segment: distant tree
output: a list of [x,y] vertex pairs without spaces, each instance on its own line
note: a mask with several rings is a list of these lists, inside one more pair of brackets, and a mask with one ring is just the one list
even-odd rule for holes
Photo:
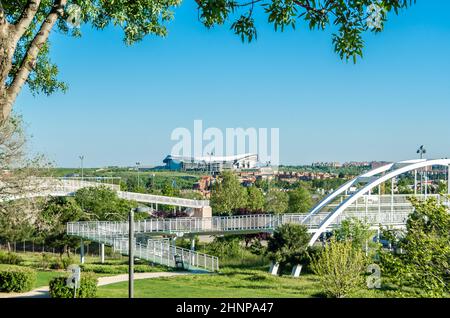
[[172,185],[174,184],[169,181],[166,181],[162,189],[162,195],[166,196],[175,197],[180,197],[180,190]]
[[[78,190],[75,194],[75,201],[83,210],[87,219],[92,220],[126,220],[128,216],[130,209],[137,206],[136,202],[125,200],[118,197],[116,192],[106,187],[91,187],[89,188],[85,188]],[[141,215],[135,214],[136,218],[142,217]]]
[[414,208],[414,212],[408,216],[406,231],[402,236],[397,236],[398,242],[391,234],[391,239],[393,244],[404,252],[395,254],[380,249],[380,255],[382,272],[390,277],[400,288],[407,287],[412,287],[416,288],[418,294],[435,297],[441,297],[446,293],[450,292],[450,217],[449,208],[432,197],[422,202],[416,198],[410,198]]
[[264,195],[260,189],[254,186],[252,186],[247,188],[247,209],[254,212],[262,212],[264,208],[265,200],[265,199]]
[[309,191],[304,185],[300,185],[295,189],[288,192],[289,196],[289,203],[288,212],[291,213],[306,213],[311,209],[312,205],[313,204],[311,195]]
[[310,235],[306,226],[297,224],[283,224],[274,231],[273,236],[268,239],[267,254],[270,260],[280,265],[280,275],[284,269],[289,265],[293,266],[302,263],[305,257],[310,239]]
[[272,189],[267,193],[266,197],[265,208],[264,206],[265,211],[271,213],[280,214],[286,212],[288,208],[289,198],[288,194],[285,192]]
[[221,174],[217,182],[213,185],[211,195],[211,206],[214,213],[218,214],[222,214],[231,215],[236,210],[241,208],[245,208],[247,204],[247,192],[245,188],[241,185],[236,175],[232,172],[228,171],[221,172]]
[[311,260],[311,268],[316,275],[318,275],[320,283],[325,293],[328,297],[341,298],[345,297],[354,291],[362,287],[364,282],[364,271],[366,263],[366,259],[362,250],[354,248],[352,241],[337,241],[333,239]]
[[72,236],[68,236],[66,233],[66,223],[78,221],[86,219],[83,211],[73,198],[69,197],[54,197],[45,202],[41,208],[41,212],[39,216],[38,229],[39,236],[49,245],[55,247],[59,247],[63,246],[63,252],[69,254],[69,247],[74,248],[79,244],[79,239]]

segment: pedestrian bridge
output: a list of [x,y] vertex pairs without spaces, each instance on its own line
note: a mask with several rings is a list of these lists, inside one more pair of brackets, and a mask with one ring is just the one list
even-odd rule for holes
[[[446,171],[446,181],[450,181],[450,159],[438,159],[436,160],[414,160],[391,163],[368,172],[349,181],[326,197],[306,214],[284,214],[280,215],[266,214],[199,218],[149,219],[135,222],[134,229],[137,240],[135,245],[136,253],[145,259],[159,263],[173,265],[174,255],[181,255],[192,268],[201,268],[213,271],[218,270],[218,259],[211,256],[177,248],[167,240],[159,242],[156,237],[167,236],[176,237],[202,235],[244,234],[266,232],[271,232],[281,225],[286,224],[304,224],[312,235],[309,245],[313,245],[319,238],[321,234],[339,226],[345,219],[356,218],[376,229],[382,226],[396,228],[404,228],[409,214],[413,211],[413,207],[408,198],[413,195],[421,199],[433,197],[449,207],[449,200],[448,196],[433,194],[428,194],[428,169],[435,166],[445,167]],[[67,224],[67,234],[95,241],[112,246],[122,253],[127,254],[129,223],[125,222],[73,222]],[[396,178],[404,173],[412,173],[414,177],[413,193],[409,195],[395,194],[394,190]],[[381,185],[390,180],[392,190],[390,194],[382,194]],[[421,177],[420,188],[418,180],[418,173]]]
[[67,178],[30,178],[29,187],[28,191],[19,194],[11,193],[0,197],[0,201],[15,200],[25,198],[51,196],[71,196],[75,194],[75,192],[83,188],[90,187],[106,187],[116,192],[119,198],[145,203],[167,205],[181,207],[186,207],[196,209],[201,209],[209,206],[209,200],[196,200],[174,197],[170,197],[150,194],[121,191],[119,185],[96,182],[95,179],[91,181]]

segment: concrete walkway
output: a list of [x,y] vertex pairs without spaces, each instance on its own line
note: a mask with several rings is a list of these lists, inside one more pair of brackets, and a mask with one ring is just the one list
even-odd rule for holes
[[[40,287],[29,292],[23,293],[0,293],[0,298],[50,298],[49,293],[49,289],[48,285],[43,287]],[[134,280],[145,279],[157,278],[164,277],[169,277],[185,275],[199,274],[205,272],[195,271],[189,272],[165,272],[143,273],[134,273]],[[98,277],[98,286],[102,286],[121,282],[128,281],[128,274],[122,274],[120,275],[104,277]]]

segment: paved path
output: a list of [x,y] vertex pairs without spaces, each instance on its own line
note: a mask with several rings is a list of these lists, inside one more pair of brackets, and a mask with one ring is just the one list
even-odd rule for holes
[[[29,292],[23,293],[0,293],[0,298],[49,298],[49,289],[48,285],[43,287],[40,287]],[[134,273],[134,280],[145,279],[157,278],[164,277],[169,277],[185,275],[199,274],[205,272],[195,271],[189,272],[165,272],[143,273]],[[128,274],[124,274],[120,275],[112,276],[98,278],[98,286],[102,286],[121,282],[128,281]]]

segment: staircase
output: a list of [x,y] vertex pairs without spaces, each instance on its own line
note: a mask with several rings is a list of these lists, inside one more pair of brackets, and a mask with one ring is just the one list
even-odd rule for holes
[[[138,240],[135,239],[134,250],[134,257],[158,264],[164,265],[170,267],[177,267],[177,263],[182,262],[185,268],[191,270],[204,270],[214,272],[219,270],[218,258],[213,256],[186,249],[173,245],[170,239],[146,239],[142,238]],[[68,231],[71,235],[75,235],[81,238],[93,241],[113,247],[114,251],[121,253],[123,255],[128,255],[129,250],[128,235],[118,234],[110,228],[112,227],[105,225],[99,225],[95,227],[83,226],[77,228],[77,233]]]

